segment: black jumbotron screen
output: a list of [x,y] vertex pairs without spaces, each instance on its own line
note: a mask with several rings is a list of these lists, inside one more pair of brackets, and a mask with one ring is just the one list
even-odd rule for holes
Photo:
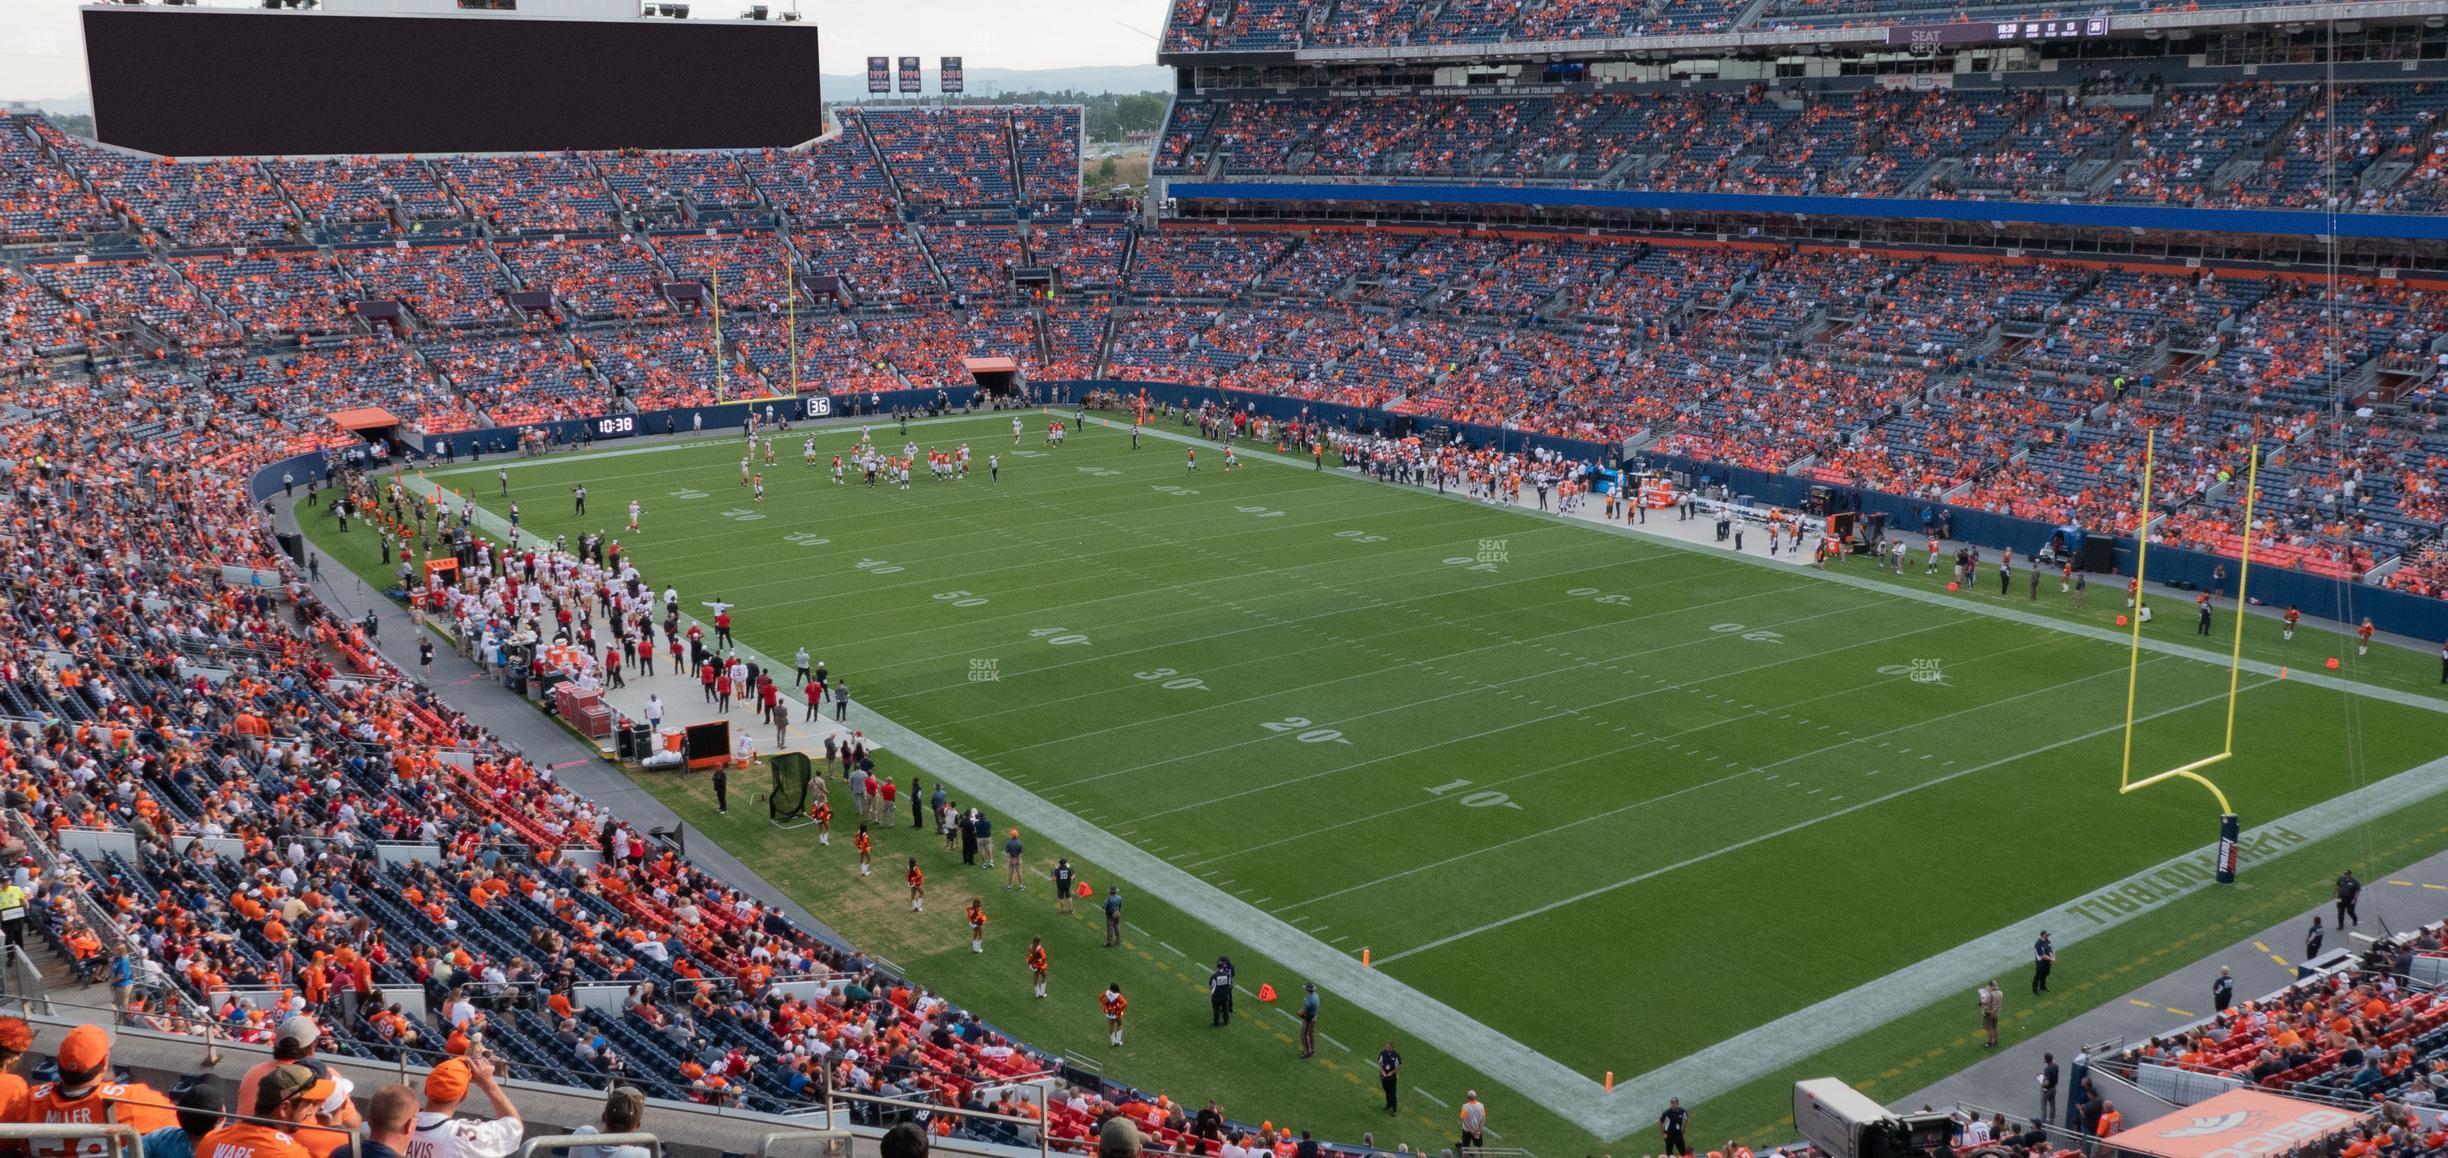
[[98,136],[108,143],[173,156],[514,151],[779,146],[814,138],[822,132],[817,33],[813,24],[522,19],[495,16],[421,17],[147,7],[86,9],[82,14]]

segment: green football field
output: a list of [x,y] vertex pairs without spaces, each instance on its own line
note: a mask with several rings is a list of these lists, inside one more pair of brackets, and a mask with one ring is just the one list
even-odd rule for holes
[[[1451,1111],[1409,1100],[1400,1118],[1378,1116],[1371,1056],[1386,1037],[1402,1042],[1411,1087],[1450,1104],[1470,1085],[1493,1098],[1507,1143],[1551,1153],[1596,1148],[1658,1107],[1604,1110],[1603,1074],[1630,1081],[1721,1044],[1717,1091],[1749,1091],[1701,1134],[1772,1129],[1778,1075],[1830,1046],[1760,1027],[2055,909],[2077,930],[2080,900],[2212,840],[2216,808],[2189,783],[2117,794],[2128,654],[2104,637],[2121,592],[2104,584],[2079,611],[2061,594],[1935,598],[1938,580],[1758,565],[1719,552],[1257,459],[1228,474],[1211,445],[1188,474],[1182,444],[1097,426],[1049,450],[1034,415],[1016,447],[1007,415],[916,424],[920,447],[971,446],[971,478],[873,489],[800,463],[801,431],[786,435],[761,505],[740,484],[736,439],[464,466],[430,476],[502,512],[493,472],[505,465],[530,532],[612,532],[656,587],[731,604],[741,642],[778,658],[804,645],[851,685],[854,725],[871,712],[942,746],[933,760],[886,743],[885,771],[937,780],[999,817],[1047,807],[1078,828],[1030,832],[1034,865],[1069,850],[1100,889],[1117,878],[1131,896],[1132,945],[1106,953],[1097,923],[957,878],[921,918],[907,913],[897,886],[857,880],[844,847],[704,807],[695,783],[644,776],[678,810],[846,933],[1033,1044],[1099,1060],[1117,1077],[1350,1138],[1435,1144]],[[2383,647],[2359,662],[2332,634],[2307,630],[2289,646],[2256,622],[2248,656],[2297,671],[2242,673],[2235,758],[2211,770],[2251,829],[2448,754],[2429,671],[2430,658]],[[2198,640],[2189,613],[2168,613],[2151,630],[2175,649],[2144,652],[2134,767],[2154,772],[2219,750],[2227,707],[2226,635]],[[1288,1060],[1287,1018],[1244,1000],[1244,1026],[1206,1029],[1203,963],[1231,951],[1249,988],[1324,981],[1335,1042],[1310,1069]],[[2270,862],[2262,893],[2197,892],[2100,937],[2140,958],[2154,933],[2302,893],[2337,867],[2292,856]],[[1114,978],[1141,993],[1131,1045],[1107,1049],[1090,995]],[[1049,937],[1061,1001],[1032,1002],[1014,961],[1031,933]],[[964,888],[982,889],[996,913],[994,952],[972,958],[957,913]],[[901,828],[882,834],[880,865],[914,854],[939,875],[958,860]],[[1366,993],[1286,961],[1357,963],[1367,951]],[[1957,993],[1891,989],[1899,1019]],[[849,449],[856,427],[816,431],[821,461]],[[1993,965],[2004,976],[2027,969],[2026,934]],[[620,530],[630,499],[646,508],[641,534]],[[574,518],[568,494],[583,482],[594,514]],[[2333,653],[2345,670],[2307,682]]]

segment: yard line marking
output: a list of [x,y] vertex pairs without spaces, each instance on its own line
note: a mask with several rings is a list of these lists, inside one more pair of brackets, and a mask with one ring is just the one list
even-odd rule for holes
[[1158,941],[1158,944],[1163,948],[1188,960],[1188,955],[1182,951],[1166,942]]
[[1412,1092],[1425,1099],[1438,1105],[1442,1108],[1451,1109],[1450,1104],[1437,1097],[1423,1088],[1416,1088]]
[[[1440,748],[1570,716],[1580,716],[1596,710],[1708,682],[1796,662],[1820,658],[1856,647],[1887,645],[1902,637],[1954,626],[1945,623],[1843,645],[1812,656],[1799,656],[1708,676],[1678,684],[1670,684],[1601,701],[1576,710],[1554,712],[1508,723],[1459,737],[1434,742],[1271,783],[1263,784],[1132,818],[1133,823],[1144,824],[1165,816],[1207,807],[1214,804],[1292,786]],[[1472,693],[1464,692],[1437,696],[1355,716],[1343,717],[1338,723],[1378,716]],[[1264,736],[1124,770],[1129,771],[1205,756],[1274,738]],[[1558,673],[1552,670],[1520,678],[1544,678]],[[1803,618],[1808,619],[1843,613],[1841,609]],[[1678,644],[1654,650],[1663,650],[1684,645]],[[1785,621],[1786,626],[1802,620]]]
[[[1304,900],[1289,906],[1287,911],[1436,868],[1596,822],[1614,818],[1634,810],[1756,774],[1773,784],[1781,778],[1766,770],[1787,764],[1815,759],[1837,749],[1860,742],[1853,740],[1795,754],[1784,759],[1657,794],[1616,808],[1580,817],[1522,836],[1449,856],[1440,860]],[[1985,702],[1950,713],[1893,728],[1890,732],[1937,724],[1964,714],[1989,710],[2017,699],[2056,694],[2078,683],[2119,674],[2114,668],[2089,675],[2076,677],[2001,700]],[[1640,745],[1629,745],[1624,748],[1596,753],[1546,769],[1540,769],[1492,782],[1491,786],[1509,784],[1518,780],[1586,762],[1613,757]],[[1357,821],[1347,822],[1271,843],[1284,843],[1288,840],[1306,839]],[[1388,810],[1380,815],[1436,803],[1431,800]],[[1696,731],[1733,721],[1718,721],[1687,730]],[[1995,658],[2009,652],[1999,652],[1983,658]],[[1889,677],[1888,682],[1908,677]],[[1238,855],[1243,849],[1227,855]]]
[[[1403,607],[1408,604],[1452,596],[1452,590],[1441,590],[1407,598],[1341,605],[1330,611],[1216,632],[1196,637],[1171,639],[1159,644],[1118,652],[1084,656],[1079,659],[1030,667],[1014,674],[1032,675],[1129,656],[1281,627],[1291,627],[1358,611],[1372,611]],[[1618,561],[1571,568],[1558,572],[1510,581],[1516,583],[1552,581],[1574,575],[1624,565]],[[897,661],[886,666],[919,665],[973,654],[976,648],[972,646],[952,651]],[[959,681],[897,693],[897,698],[905,698],[973,687],[965,677]],[[1741,595],[1679,609],[1686,611],[1780,592],[1766,591]],[[1399,579],[1441,573],[1441,566],[1439,571],[1401,572],[1390,577]],[[1361,637],[1367,639],[1417,630],[1417,625]],[[1657,586],[1690,582],[1690,576],[1678,576],[1672,579],[1642,586]],[[1158,590],[1179,590],[1207,581],[1199,580],[1164,586]],[[1123,595],[1083,601],[1087,603],[1101,602],[1106,598],[1121,598],[1147,592],[1143,589]],[[1164,612],[1144,619],[1162,618],[1187,611]],[[1492,613],[1471,618],[1489,618],[1501,613]],[[1022,615],[1043,614],[1039,612],[1023,612]],[[985,621],[971,621],[971,627]],[[1271,570],[1253,574],[1272,574]],[[1615,620],[1619,623],[1631,620]]]
[[1123,923],[1127,928],[1143,937],[1149,936],[1147,930],[1138,926],[1133,922],[1125,920]]
[[[2122,731],[2126,726],[2121,722],[2023,752],[1936,777],[1837,810],[1655,868],[1455,934],[1375,958],[1380,967],[1571,905],[1777,838],[1975,773]],[[2153,720],[2197,708],[2224,699],[2228,693],[2222,691],[2187,703],[2143,716],[2140,721]],[[2249,685],[2253,690],[2274,683],[2275,679]]]
[[[2063,620],[1986,600],[1966,600],[1943,593],[1893,585],[1837,571],[1817,571],[1746,552],[1728,552],[1641,528],[1609,522],[1584,510],[1578,514],[1556,517],[1518,507],[1477,504],[1488,509],[1506,510],[1541,523],[1566,520],[1687,555],[1727,559],[1808,581],[1815,580],[1888,595],[1934,607],[1955,608],[2044,630],[2128,647],[2134,642],[2128,633]],[[2294,669],[2285,677],[2290,681],[2448,715],[2448,700]],[[2230,666],[2229,654],[2146,636],[2140,640],[2141,648],[2222,668]],[[2245,660],[2242,669],[2267,678],[2279,677],[2280,665],[2257,660]],[[1270,452],[1252,450],[1251,457],[1305,470],[1308,466]],[[1414,487],[1400,488],[1458,501],[1469,501],[1466,496],[1442,494]],[[1193,441],[1168,431],[1155,431],[1155,436],[1185,442]],[[1337,476],[1374,485],[1395,486],[1352,475]]]
[[[2059,905],[1744,1032],[1617,1085],[1615,1102],[1598,1111],[1601,1137],[1619,1137],[1646,1124],[1655,1105],[1668,1096],[1711,1098],[1798,1060],[1885,1025],[1908,1012],[1970,989],[1995,975],[1998,961],[2023,958],[2039,928],[2051,929],[2060,950],[2154,909],[2145,906],[2126,913],[2083,914],[2095,923],[2068,923],[2069,909],[2121,882],[2111,882]],[[2258,864],[2358,826],[2370,815],[2405,810],[2448,792],[2448,757],[2441,757],[2247,831],[2242,842]],[[2124,882],[2150,879],[2161,892],[2185,896],[2211,887],[2207,872],[2188,885],[2170,885],[2159,875],[2175,867],[2206,868],[2217,846],[2205,845],[2125,877]]]
[[[1941,624],[1849,644],[1814,655],[1801,655],[1605,700],[1578,709],[1558,711],[1513,722],[1466,736],[1360,761],[1336,769],[1259,786],[1207,800],[1134,818],[1134,823],[1144,823],[1163,816],[1388,760],[1566,716],[1584,716],[1594,710],[1673,690],[1683,690],[1704,683],[1791,663],[1811,660],[1856,647],[1886,645],[1895,639],[1957,625]],[[1550,668],[1492,684],[1482,684],[1424,699],[1412,699],[1386,708],[1339,718],[1335,723],[1346,728],[1353,721],[1409,710],[1429,704],[1503,688],[1510,684],[1551,677],[1574,668]],[[1195,760],[1274,739],[1274,734],[1263,735],[1076,779],[1073,784],[1084,784],[1188,760]],[[1617,658],[1649,655],[1726,638],[1716,634],[1636,651]],[[1839,608],[1769,625],[1783,627],[1859,609]]]

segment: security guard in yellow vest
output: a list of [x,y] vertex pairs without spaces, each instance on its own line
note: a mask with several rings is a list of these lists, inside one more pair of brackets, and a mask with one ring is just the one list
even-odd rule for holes
[[6,944],[10,946],[23,946],[27,924],[29,900],[24,891],[13,882],[0,885],[0,935],[4,935]]

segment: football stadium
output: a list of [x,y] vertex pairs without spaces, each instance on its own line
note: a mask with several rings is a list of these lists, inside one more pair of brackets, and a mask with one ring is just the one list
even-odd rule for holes
[[[563,0],[22,0],[0,11],[0,62],[77,55],[91,109],[74,112],[1,75],[0,168],[0,406],[8,589],[0,732],[0,1144],[47,1158],[680,1158],[1654,1156],[1753,1158],[2443,1158],[2448,1142],[2448,1],[1145,0],[1131,60],[1166,88],[1016,95],[1044,40],[921,58],[963,9]],[[1018,0],[999,21],[1102,23],[1107,7]]]

